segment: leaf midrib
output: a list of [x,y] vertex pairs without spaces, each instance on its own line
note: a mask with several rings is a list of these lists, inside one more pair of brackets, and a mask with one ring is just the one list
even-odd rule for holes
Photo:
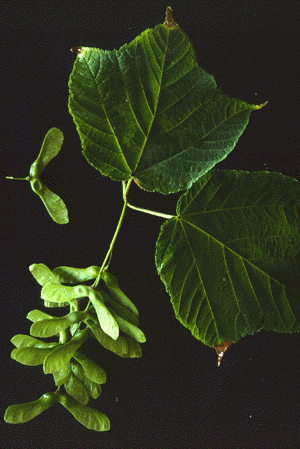
[[[273,305],[276,309],[279,317],[280,317],[283,327],[286,327],[280,311],[278,308],[274,298],[270,284],[270,280],[271,280],[281,286],[285,292],[286,288],[285,285],[281,283],[273,277],[260,268],[253,264],[251,261],[240,255],[223,243],[200,228],[185,220],[180,221],[185,222],[192,227],[196,228],[200,232],[204,233],[210,238],[217,242],[217,244],[221,245],[223,252],[225,248],[235,256],[241,259],[246,273],[248,273],[246,267],[246,263],[258,270],[262,273],[267,277],[270,290],[271,298]],[[258,296],[253,288],[252,283],[249,278],[249,283],[253,292],[262,314],[263,317],[264,315]],[[195,258],[187,236],[185,230],[184,233],[190,249],[192,256],[197,267],[197,270],[199,274],[199,278],[202,279],[200,275],[200,271],[198,269],[198,265]],[[231,282],[232,288],[237,306],[240,314],[242,313],[238,302],[234,288],[232,282]],[[288,307],[290,312],[293,316],[295,323],[296,319],[293,310],[292,310],[288,300],[286,298],[285,302]],[[231,281],[231,277],[228,269],[227,270],[228,276]],[[183,229],[184,228],[183,223],[180,223]],[[206,293],[207,299],[210,305],[209,299]],[[226,257],[223,258],[226,264]],[[202,282],[203,288],[205,289],[203,281]],[[244,319],[247,318],[243,315]]]
[[213,321],[216,333],[218,335],[219,341],[220,339],[220,338],[216,321],[215,316],[211,307],[210,301],[209,300],[208,295],[205,288],[198,265],[197,261],[194,255],[194,253],[191,246],[183,225],[181,221],[180,220],[180,224],[186,238],[187,243],[190,249],[191,254],[198,273],[199,281],[200,279],[205,293],[205,297],[207,298],[207,303],[208,303],[211,314],[212,318],[213,316]]
[[[163,53],[163,62],[161,70],[161,75],[160,80],[157,80],[159,88],[155,110],[153,111],[152,120],[149,125],[149,129],[148,134],[144,137],[146,137],[142,148],[136,164],[134,168],[133,173],[136,172],[142,156],[144,152],[145,147],[148,141],[149,135],[150,135],[153,123],[156,117],[156,113],[159,102],[160,95],[162,83],[162,79],[164,72],[164,68],[166,59],[166,55],[168,48],[169,36],[170,30],[167,30],[168,32],[167,36],[166,49],[165,53]],[[141,78],[140,72],[139,70],[139,75],[141,83],[142,87],[143,85]],[[155,33],[152,34],[154,38],[155,39]],[[147,38],[148,40],[148,36],[147,34]],[[143,89],[144,91],[144,86]]]
[[[96,76],[94,76],[90,68],[86,58],[84,58],[84,60],[88,69],[91,78],[93,83],[99,99],[106,117],[106,119],[110,127],[112,134],[114,137],[116,142],[124,161],[125,161],[129,174],[131,170],[126,159],[121,146],[114,129],[110,121],[102,98],[98,90],[98,86],[96,83]],[[91,51],[92,52],[93,48]],[[117,60],[118,62],[118,57]]]
[[284,204],[280,205],[276,204],[267,204],[263,205],[254,205],[238,206],[234,207],[224,208],[209,210],[204,210],[200,212],[193,212],[186,214],[179,214],[178,217],[181,218],[187,217],[195,215],[200,215],[210,213],[215,213],[225,211],[235,210],[250,209],[260,208],[271,207],[277,207],[281,208],[288,207],[295,207],[293,206],[286,205]]
[[[261,272],[262,273],[269,279],[281,286],[284,290],[284,292],[286,288],[284,284],[283,284],[266,272],[247,259],[230,248],[225,244],[219,241],[218,239],[204,231],[200,228],[193,224],[185,220],[182,220],[182,221],[198,230],[198,231],[203,233],[215,241],[223,248],[225,248],[230,252],[234,254],[234,256],[240,258],[242,261],[244,266],[245,266],[245,262]],[[273,293],[272,296],[272,300],[277,310],[278,310],[277,306],[274,300]],[[261,306],[259,302],[259,300],[255,292],[254,291],[255,296],[260,307],[261,309]],[[288,304],[289,308],[293,315],[294,317],[294,314],[288,302]],[[281,315],[279,311],[278,312],[280,317],[282,316]],[[230,277],[229,271],[228,273],[229,277]],[[252,284],[250,280],[250,282],[252,288]],[[281,319],[284,325],[284,323],[282,319],[282,317]],[[246,266],[245,268],[245,269],[247,273]],[[187,240],[188,242],[188,237]],[[294,318],[296,321],[295,317]]]
[[[141,175],[140,174],[145,172],[161,164],[176,158],[180,156],[186,152],[192,149],[195,149],[194,146],[188,146],[190,147],[184,149],[178,153],[167,158],[163,159],[162,159],[156,163],[148,167],[147,167],[140,171],[137,170],[137,174]],[[236,115],[240,114],[246,110],[243,110],[238,112],[238,113],[227,118],[221,122],[206,134],[203,136],[192,145],[200,145],[198,144],[210,135],[208,134],[210,134],[216,130],[228,120],[229,120],[234,116],[238,116]],[[192,114],[193,114],[198,111],[198,110],[202,105],[191,114],[190,114],[188,118],[190,118]],[[179,125],[177,125],[174,127],[169,131],[168,132],[172,131],[178,127]],[[202,148],[201,151],[211,151],[209,150],[204,150]],[[179,124],[184,123],[185,120]],[[212,101],[212,97],[211,99],[208,101]],[[200,150],[200,149],[195,148],[197,149],[195,150]],[[149,132],[148,137],[150,133],[151,132]],[[205,161],[206,163],[209,161]]]

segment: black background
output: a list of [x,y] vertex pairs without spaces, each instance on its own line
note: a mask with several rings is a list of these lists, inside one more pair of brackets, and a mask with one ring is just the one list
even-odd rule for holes
[[[29,333],[30,322],[25,318],[30,310],[43,307],[39,297],[40,288],[27,270],[31,263],[44,263],[51,268],[61,265],[80,267],[102,264],[122,208],[121,185],[102,176],[87,163],[80,150],[80,141],[67,107],[69,77],[76,56],[68,50],[74,46],[92,46],[110,50],[132,40],[143,31],[164,21],[166,2],[113,1],[25,2],[10,1],[1,3],[1,151],[0,155],[1,193],[1,239],[0,243],[1,285],[1,415],[10,404],[30,401],[55,388],[51,375],[44,376],[41,367],[26,367],[10,359],[11,337],[18,333]],[[110,269],[117,276],[120,285],[139,308],[142,328],[147,336],[142,359],[125,360],[104,351],[99,354],[93,344],[88,348],[109,376],[101,397],[93,405],[108,415],[111,421],[111,430],[102,434],[87,430],[58,404],[26,424],[12,425],[3,422],[1,426],[1,448],[176,448],[300,448],[299,426],[300,394],[299,334],[287,335],[263,331],[242,339],[228,350],[219,369],[215,351],[198,341],[175,319],[168,295],[156,272],[154,257],[155,244],[163,219],[128,210],[115,247]],[[214,76],[219,87],[229,95],[257,104],[270,101],[265,108],[251,114],[250,123],[233,152],[216,168],[277,171],[299,179],[299,28],[300,13],[299,3],[294,1],[224,1],[173,1],[174,18],[191,39],[195,48],[199,65]],[[46,131],[55,126],[62,130],[65,138],[61,153],[51,162],[43,176],[46,185],[63,198],[69,209],[70,224],[59,226],[51,220],[38,197],[32,193],[29,184],[6,180],[5,176],[27,176],[29,167],[37,155]],[[179,194],[167,196],[145,192],[133,185],[129,200],[136,205],[173,214]]]

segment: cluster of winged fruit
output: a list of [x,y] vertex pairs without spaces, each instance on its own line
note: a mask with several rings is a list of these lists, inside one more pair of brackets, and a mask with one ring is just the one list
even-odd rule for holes
[[[33,322],[30,329],[30,336],[20,334],[13,337],[11,341],[17,347],[12,352],[11,357],[22,364],[33,366],[42,364],[45,375],[52,373],[58,391],[47,393],[37,400],[29,403],[10,406],[6,411],[5,420],[11,423],[20,423],[32,419],[54,403],[59,402],[72,413],[77,420],[90,429],[99,430],[108,430],[110,426],[108,418],[97,410],[86,406],[90,398],[97,399],[101,392],[101,384],[106,383],[106,374],[104,370],[84,354],[80,348],[88,338],[94,338],[105,348],[122,357],[142,357],[140,344],[146,341],[144,333],[139,329],[138,310],[128,297],[119,288],[116,278],[105,270],[100,276],[106,285],[107,292],[81,283],[92,280],[98,276],[100,268],[96,266],[80,269],[61,266],[51,271],[45,264],[33,264],[29,268],[33,276],[42,287],[41,296],[46,307],[70,307],[70,313],[61,317],[52,316],[39,310],[32,310],[26,317]],[[44,342],[34,337],[46,338],[58,336],[58,342]],[[85,297],[88,301],[85,310],[79,310]],[[66,394],[59,391],[63,384]]]

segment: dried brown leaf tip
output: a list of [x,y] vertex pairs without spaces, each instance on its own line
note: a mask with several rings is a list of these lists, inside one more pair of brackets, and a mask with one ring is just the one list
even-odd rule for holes
[[218,356],[218,366],[220,366],[221,362],[225,352],[232,343],[232,341],[231,340],[227,340],[218,345],[214,346],[215,350],[216,349]]
[[73,53],[75,53],[80,54],[82,50],[81,47],[73,47],[69,50]]
[[178,27],[178,25],[174,20],[172,14],[172,9],[171,7],[167,7],[166,12],[166,18],[164,24],[168,27],[172,29],[173,28]]

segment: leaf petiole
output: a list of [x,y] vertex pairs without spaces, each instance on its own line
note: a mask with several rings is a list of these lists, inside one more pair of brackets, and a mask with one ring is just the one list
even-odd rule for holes
[[132,209],[149,214],[168,219],[174,217],[174,215],[171,215],[163,213],[150,210],[134,206],[129,203],[127,203],[127,206]]
[[[168,219],[173,217],[175,216],[171,215],[143,208],[138,207],[131,204],[127,201],[127,206],[132,209],[152,215]],[[123,182],[123,197],[124,201],[127,200],[126,182]]]

